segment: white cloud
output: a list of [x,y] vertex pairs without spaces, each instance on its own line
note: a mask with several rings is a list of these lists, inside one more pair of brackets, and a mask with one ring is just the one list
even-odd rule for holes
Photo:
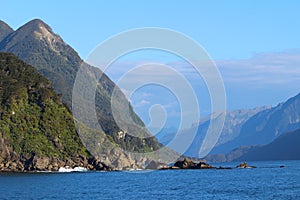
[[290,51],[288,52],[272,53],[264,54],[260,54],[256,55],[249,59],[239,60],[222,60],[216,61],[217,65],[221,71],[224,81],[228,83],[245,83],[259,85],[274,85],[281,84],[300,83],[300,51]]
[[[238,60],[216,60],[215,62],[221,73],[223,79],[225,83],[240,83],[252,85],[270,85],[295,83],[299,83],[300,79],[300,50],[292,50],[292,51],[258,54],[248,59]],[[134,71],[132,74],[132,84],[140,83],[147,77],[153,77],[157,80],[162,80],[170,82],[174,81],[176,73],[171,73],[170,70],[162,67],[160,71],[155,67],[148,67],[142,70]],[[112,64],[111,68],[107,71],[110,77],[116,82],[120,77],[128,72],[135,67],[151,63],[155,63],[155,61],[146,60],[138,61],[127,61],[121,60]],[[187,62],[183,60],[179,60],[165,63],[161,63],[173,68],[177,73],[178,75],[182,75],[186,77],[190,80],[203,81],[200,74]],[[205,68],[205,73],[209,74],[209,68]]]
[[144,100],[142,100],[139,102],[133,105],[137,108],[142,107],[150,104],[150,102],[146,100],[142,99]]

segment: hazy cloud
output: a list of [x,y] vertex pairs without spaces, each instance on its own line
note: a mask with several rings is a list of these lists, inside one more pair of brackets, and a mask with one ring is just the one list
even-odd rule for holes
[[300,51],[294,51],[280,52],[276,53],[260,54],[256,55],[249,59],[241,60],[222,60],[216,61],[218,67],[222,74],[224,81],[228,83],[245,83],[259,85],[271,85],[282,84],[299,83],[300,79]]

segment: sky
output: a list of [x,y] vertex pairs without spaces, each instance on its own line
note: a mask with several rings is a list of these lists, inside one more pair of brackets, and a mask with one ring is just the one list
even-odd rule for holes
[[[298,87],[300,82],[300,11],[300,1],[295,0],[281,1],[262,1],[258,0],[240,1],[236,0],[220,1],[215,0],[209,1],[174,1],[169,0],[161,1],[100,1],[58,1],[54,0],[43,2],[35,0],[23,1],[12,0],[1,2],[0,13],[0,18],[15,29],[32,19],[39,18],[51,26],[54,32],[58,33],[63,39],[77,51],[82,58],[86,59],[96,46],[105,40],[121,32],[132,29],[147,27],[160,27],[174,30],[184,34],[191,38],[201,45],[215,62],[222,76],[227,96],[227,109],[231,110],[268,105],[274,106],[300,92]],[[201,105],[202,116],[210,113],[210,102],[205,83],[201,77],[195,77],[189,73],[185,73],[186,69],[191,67],[180,58],[165,53],[150,51],[125,56],[118,60],[107,73],[116,83],[121,75],[118,70],[121,68],[126,71],[141,61],[159,61],[172,66],[182,72],[185,77],[190,81],[197,94]],[[151,106],[158,103],[167,105],[169,113],[173,112],[174,116],[170,118],[169,126],[173,126],[178,122],[174,120],[180,111],[173,94],[155,86],[155,88],[141,88],[131,100],[135,109],[147,124],[150,120],[148,111]],[[163,99],[149,95],[151,93],[165,95]]]

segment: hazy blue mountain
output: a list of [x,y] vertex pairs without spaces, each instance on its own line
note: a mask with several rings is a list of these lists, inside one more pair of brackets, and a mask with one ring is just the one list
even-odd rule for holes
[[163,129],[159,131],[155,130],[150,130],[157,133],[155,136],[159,141],[160,142],[165,145],[169,144],[169,142],[173,139],[176,134],[177,130],[175,127],[167,127],[163,128]]
[[[268,109],[268,107],[261,107],[257,108],[232,111],[226,113],[225,121],[223,129],[216,145],[218,146],[234,139],[239,136],[242,125],[251,117],[257,113],[263,110]],[[194,125],[191,129],[183,130],[181,134],[187,134],[191,131],[197,130],[195,138],[193,142],[184,154],[191,157],[199,157],[199,151],[206,133],[210,123],[211,117],[212,116],[208,116],[203,118],[198,122],[194,124]],[[165,129],[156,136],[159,140],[161,142],[166,145],[175,137],[176,131],[169,129]]]
[[0,41],[2,40],[8,35],[13,32],[13,29],[8,25],[4,22],[0,20]]
[[300,129],[292,132],[285,133],[281,135],[273,141],[266,145],[244,146],[239,147],[233,150],[227,154],[217,154],[209,155],[204,159],[210,162],[220,162],[243,161],[249,161],[272,160],[296,160],[300,159],[300,145],[299,147],[300,139]]
[[241,129],[239,136],[234,139],[215,148],[214,152],[211,154],[218,153],[227,153],[231,150],[236,148],[240,146],[247,146],[268,144],[283,133],[295,130],[300,128],[300,93],[296,96],[291,98],[275,107],[268,109],[262,111],[253,116],[244,123]]
[[300,158],[300,129],[297,130],[292,132],[285,133],[281,135],[272,142],[266,145],[260,146],[256,146],[251,148],[241,156],[233,160],[242,161],[250,161],[257,160],[255,161],[262,160],[299,160]]

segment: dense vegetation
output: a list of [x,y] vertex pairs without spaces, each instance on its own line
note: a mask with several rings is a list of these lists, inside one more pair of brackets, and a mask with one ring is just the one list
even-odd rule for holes
[[61,97],[55,94],[49,81],[43,76],[37,72],[34,68],[19,60],[14,55],[6,53],[0,53],[0,137],[5,139],[14,152],[21,156],[25,156],[33,154],[38,156],[45,157],[45,156],[65,159],[80,155],[85,157],[89,155],[77,135],[72,116],[68,110],[61,102]]

